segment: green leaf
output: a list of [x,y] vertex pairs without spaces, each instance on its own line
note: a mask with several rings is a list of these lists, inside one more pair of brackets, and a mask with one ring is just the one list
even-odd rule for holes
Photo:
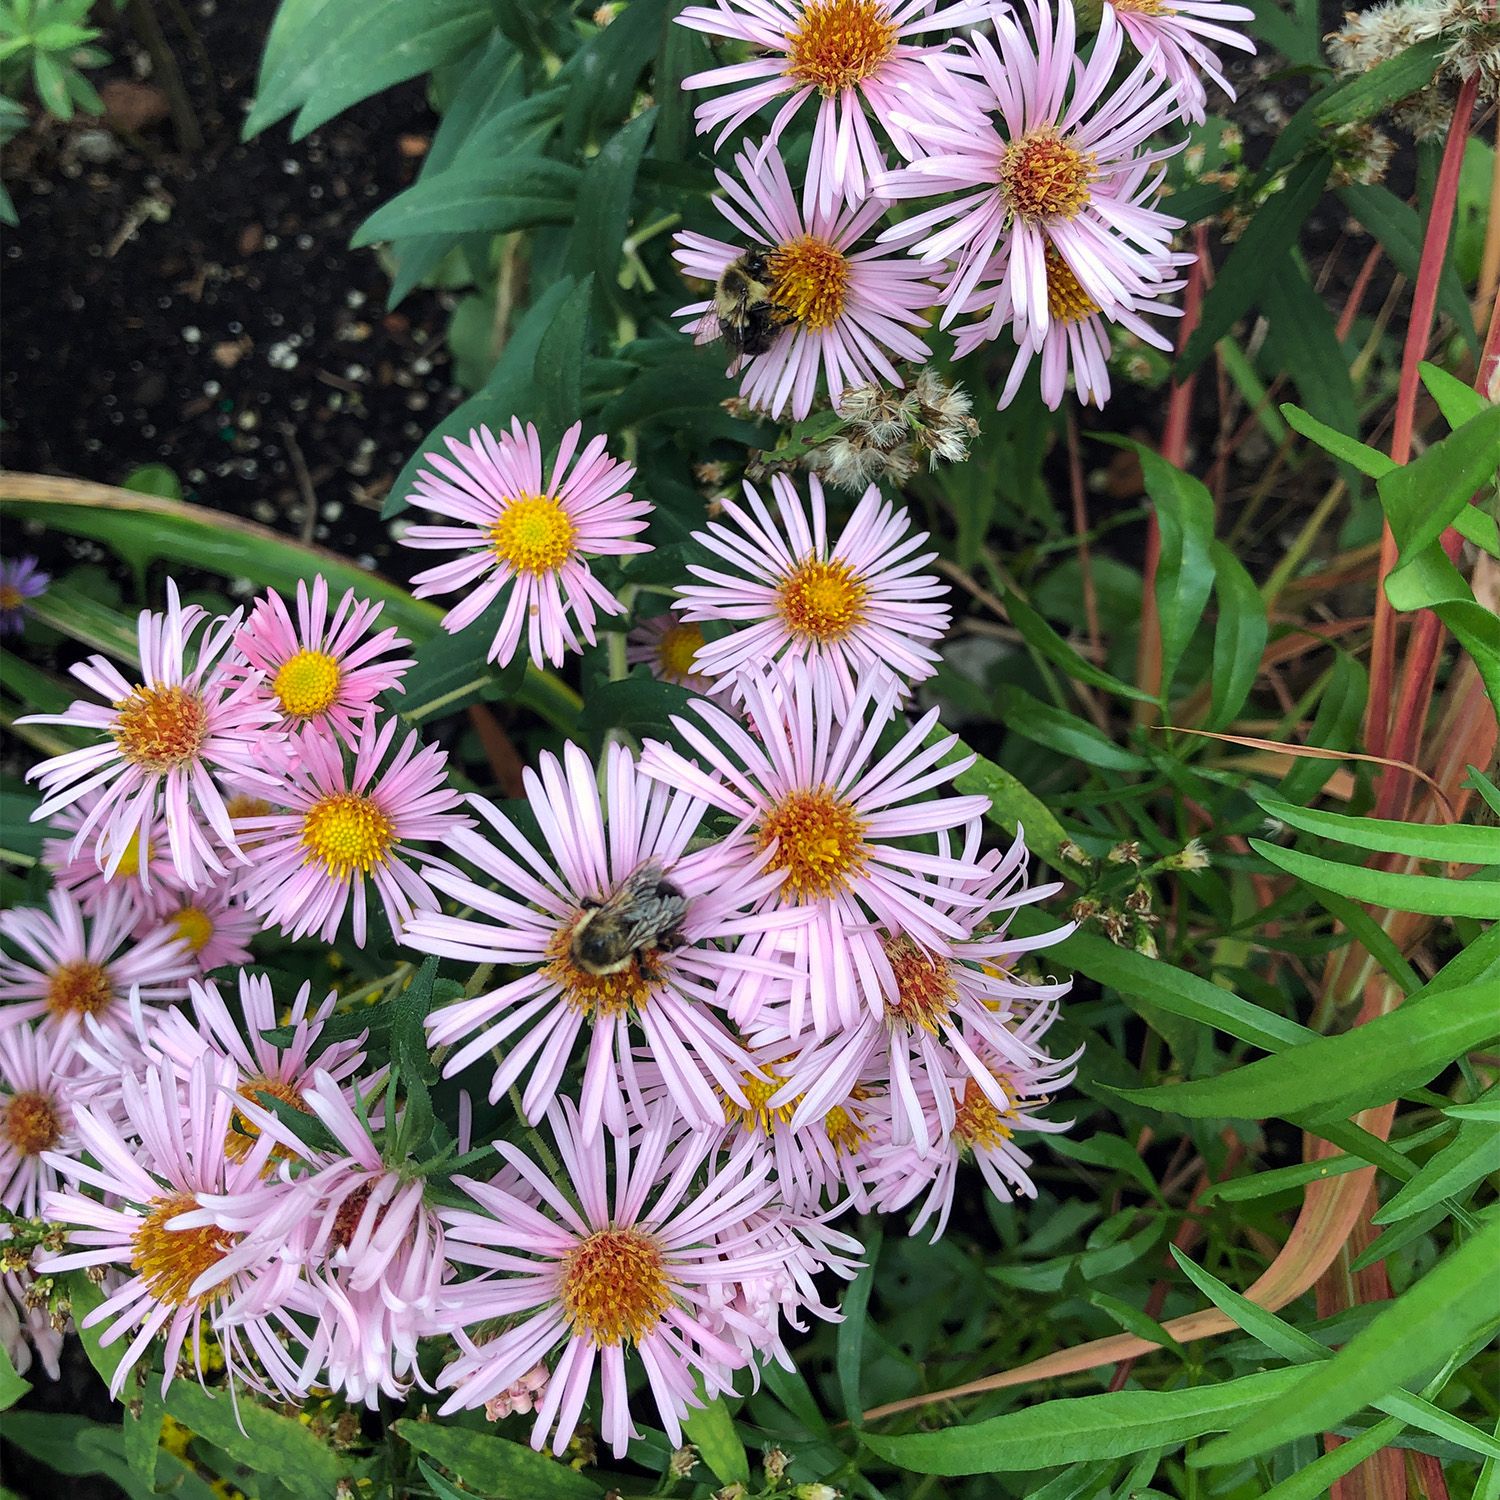
[[1260,795],[1256,799],[1266,814],[1300,831],[1365,850],[1399,854],[1414,858],[1479,865],[1500,864],[1500,827],[1456,824],[1421,824],[1347,815],[1301,807]]
[[1307,854],[1251,839],[1250,847],[1273,865],[1309,883],[1352,898],[1396,910],[1450,917],[1500,918],[1500,880],[1456,879],[1375,870]]
[[[1500,1131],[1493,1123],[1474,1119],[1462,1120],[1454,1139],[1434,1154],[1410,1180],[1373,1215],[1373,1222],[1382,1225],[1399,1221],[1421,1213],[1445,1200],[1458,1198],[1475,1183],[1500,1170]],[[1491,1089],[1492,1107],[1500,1104],[1500,1095]]]
[[122,1424],[122,1441],[124,1456],[131,1469],[149,1483],[155,1480],[161,1436],[165,1413],[165,1404],[157,1382],[151,1379],[141,1387],[139,1395],[139,1415],[135,1415],[129,1403],[125,1409]]
[[445,1425],[404,1418],[393,1423],[391,1429],[411,1447],[435,1459],[465,1485],[494,1500],[588,1500],[601,1494],[601,1487],[590,1478],[526,1446],[493,1435]]
[[1410,46],[1334,89],[1315,103],[1314,117],[1318,125],[1326,128],[1370,119],[1429,84],[1448,45],[1442,38],[1432,37]]
[[73,1319],[82,1344],[91,1364],[104,1382],[113,1392],[115,1376],[130,1342],[128,1338],[117,1339],[108,1346],[100,1345],[101,1335],[107,1331],[107,1325],[85,1326],[87,1317],[105,1301],[104,1293],[81,1270],[67,1273],[66,1281]]
[[1061,755],[1107,770],[1139,772],[1150,769],[1151,764],[1145,757],[1124,749],[1091,723],[1037,699],[1023,689],[1012,685],[1003,685],[996,690],[994,700],[997,717],[1011,732],[1056,751]]
[[603,305],[618,299],[618,283],[624,243],[631,220],[634,191],[640,162],[650,144],[658,113],[655,106],[642,112],[609,136],[596,156],[588,163],[578,190],[572,234],[571,270],[580,277],[592,274]]
[[1161,640],[1161,692],[1163,700],[1170,696],[1177,668],[1200,622],[1215,580],[1213,554],[1214,508],[1212,498],[1200,481],[1169,464],[1141,443],[1132,444],[1141,461],[1147,493],[1155,504],[1161,537],[1161,552],[1156,581],[1156,598]]
[[1133,1104],[1193,1118],[1341,1118],[1425,1083],[1458,1057],[1500,1036],[1500,981],[1488,981],[1445,992],[1440,1003],[1420,1004],[1409,1001],[1398,1009],[1340,1035],[1318,1036],[1271,1056],[1209,1079],[1122,1091]]
[[1290,403],[1283,403],[1279,409],[1289,424],[1299,433],[1311,439],[1331,455],[1371,478],[1379,479],[1398,466],[1386,455],[1320,421],[1301,408]]
[[1248,1176],[1210,1184],[1199,1196],[1198,1201],[1205,1205],[1215,1201],[1234,1202],[1249,1201],[1284,1191],[1301,1188],[1313,1182],[1325,1180],[1351,1171],[1365,1169],[1368,1163],[1355,1155],[1321,1158],[1267,1171],[1259,1170]]
[[32,1389],[31,1383],[18,1374],[6,1348],[0,1342],[0,1412],[8,1411],[19,1399]]
[[913,1473],[952,1476],[1035,1470],[1086,1460],[1122,1457],[1162,1445],[1178,1445],[1203,1434],[1220,1431],[1267,1406],[1300,1380],[1302,1372],[1292,1368],[1254,1374],[1212,1385],[1167,1391],[1126,1391],[1048,1401],[972,1424],[949,1427],[939,1431],[888,1437],[865,1430],[862,1441],[877,1455]]
[[1215,577],[1214,588],[1218,604],[1218,619],[1214,635],[1210,727],[1221,728],[1232,721],[1244,706],[1258,674],[1268,637],[1267,612],[1259,591],[1247,570],[1221,542],[1213,541],[1210,552]]
[[514,692],[524,676],[524,657],[515,659],[501,669],[485,659],[507,602],[502,598],[459,633],[439,632],[413,650],[414,663],[403,683],[404,693],[391,699],[405,720],[416,726],[458,712],[476,702],[496,700]]
[[[990,809],[986,816],[1012,834],[1024,829],[1027,845],[1056,868],[1067,869],[1069,864],[1058,851],[1068,836],[1052,811],[1013,775],[986,758],[976,756],[973,763],[953,780],[954,791],[962,795],[984,795],[990,799]],[[936,727],[932,738],[941,738],[944,732]],[[970,754],[960,741],[958,749]]]
[[1300,255],[1286,253],[1278,270],[1267,279],[1260,297],[1260,306],[1268,321],[1262,369],[1291,375],[1302,403],[1338,430],[1357,429],[1358,415],[1348,360],[1337,336],[1335,321],[1322,295],[1314,289]]
[[534,403],[544,447],[559,443],[565,430],[577,420],[582,406],[582,368],[589,341],[593,277],[591,273],[575,283],[558,308],[537,351],[534,366]]
[[[1305,743],[1325,749],[1347,749],[1360,743],[1361,723],[1368,695],[1368,675],[1362,664],[1347,652],[1340,651],[1335,654],[1332,667],[1319,699],[1312,726]],[[1312,758],[1297,758],[1281,780],[1279,792],[1288,802],[1310,802],[1337,768],[1337,761]]]
[[1344,1347],[1258,1411],[1246,1414],[1228,1434],[1209,1443],[1189,1460],[1195,1466],[1236,1463],[1305,1435],[1328,1431],[1367,1406],[1399,1390],[1402,1385],[1440,1367],[1456,1348],[1500,1325],[1500,1314],[1491,1295],[1496,1258],[1500,1253],[1500,1217],[1494,1217],[1352,1337]]
[[1491,404],[1473,387],[1438,366],[1425,361],[1418,366],[1423,385],[1438,407],[1451,428],[1456,430],[1481,413]]
[[1318,1500],[1334,1493],[1334,1482],[1366,1459],[1394,1443],[1407,1424],[1391,1417],[1376,1424],[1330,1451],[1322,1454],[1296,1473],[1265,1491],[1260,1500]]
[[176,500],[183,499],[183,490],[180,480],[174,470],[163,464],[148,464],[135,469],[122,481],[122,488],[136,492]]
[[861,1390],[863,1347],[869,1301],[874,1282],[882,1241],[882,1227],[876,1222],[871,1224],[865,1236],[865,1264],[844,1294],[841,1321],[837,1329],[835,1363],[840,1393],[846,1418],[857,1428],[862,1426],[864,1403]]
[[421,179],[370,215],[357,229],[350,241],[353,248],[412,235],[457,235],[476,232],[509,232],[545,224],[567,223],[572,216],[580,176],[576,167],[540,156],[497,155],[476,163],[461,163],[433,177]]
[[1328,155],[1320,151],[1291,169],[1284,187],[1259,208],[1230,253],[1203,302],[1199,325],[1190,337],[1177,366],[1180,377],[1192,372],[1208,357],[1217,341],[1256,303],[1320,197],[1332,162]]
[[1003,597],[1009,619],[1028,644],[1074,679],[1138,701],[1153,701],[1149,694],[1103,670],[1081,656],[1052,627],[1042,615],[1011,590],[1005,590]]
[[748,1485],[750,1481],[750,1466],[748,1456],[723,1398],[718,1397],[699,1407],[689,1407],[682,1421],[684,1433],[697,1448],[702,1461],[723,1485],[738,1484]]

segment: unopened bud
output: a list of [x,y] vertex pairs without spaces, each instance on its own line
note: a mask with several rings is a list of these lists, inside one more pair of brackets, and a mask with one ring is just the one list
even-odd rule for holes
[[773,1484],[777,1483],[784,1477],[790,1462],[786,1453],[777,1446],[765,1451],[763,1458],[763,1468],[766,1479]]
[[1169,857],[1164,863],[1169,868],[1186,871],[1202,870],[1210,867],[1211,859],[1201,840],[1193,837],[1180,852]]
[[799,1485],[792,1492],[796,1500],[839,1500],[841,1492],[829,1485],[819,1482]]
[[1065,862],[1077,865],[1085,865],[1091,862],[1086,851],[1079,845],[1071,839],[1064,839],[1057,848],[1058,857]]
[[748,1492],[744,1484],[738,1482],[734,1482],[714,1492],[713,1500],[746,1500]]
[[688,1443],[673,1451],[669,1463],[669,1475],[674,1480],[688,1478],[698,1463],[698,1453],[694,1444]]
[[1135,951],[1149,958],[1154,958],[1158,956],[1158,946],[1154,935],[1148,928],[1142,927],[1135,932],[1133,943]]

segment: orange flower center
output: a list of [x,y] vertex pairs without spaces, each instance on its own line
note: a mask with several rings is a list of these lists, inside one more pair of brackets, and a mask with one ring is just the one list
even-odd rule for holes
[[22,608],[25,602],[25,597],[18,588],[11,584],[5,583],[0,583],[0,610],[14,610]]
[[783,891],[796,902],[811,902],[846,890],[866,865],[865,826],[849,803],[836,797],[827,787],[793,791],[768,810],[757,831],[758,846],[763,849],[774,840],[779,842],[768,868],[786,871]]
[[22,1156],[35,1156],[55,1145],[61,1137],[58,1115],[47,1095],[33,1091],[15,1093],[0,1113],[0,1133]]
[[348,880],[356,870],[363,874],[385,863],[390,849],[397,841],[392,821],[369,796],[346,791],[327,795],[312,804],[305,814],[302,841],[308,860],[320,860],[328,873],[337,881]]
[[179,685],[135,688],[129,697],[115,704],[116,718],[110,730],[125,760],[152,772],[166,772],[196,760],[208,733],[208,713],[201,696]]
[[799,564],[776,588],[777,606],[789,630],[795,635],[820,641],[841,640],[864,621],[869,590],[867,586],[848,564],[837,559],[828,561],[809,558]]
[[849,262],[843,252],[827,242],[810,235],[803,235],[772,250],[769,257],[771,299],[788,321],[795,321],[815,330],[828,328],[840,318],[844,311],[850,276]]
[[114,998],[114,989],[108,970],[102,965],[89,960],[74,960],[58,965],[49,978],[46,1000],[49,1011],[59,1017],[99,1014],[111,1004]]
[[886,997],[886,1017],[891,1024],[902,1024],[909,1030],[922,1029],[934,1035],[956,1001],[957,993],[950,965],[945,961],[935,958],[904,936],[882,938],[882,945],[896,980],[896,995]]
[[1027,222],[1073,218],[1089,203],[1096,162],[1093,155],[1076,149],[1055,126],[1047,125],[1028,131],[1003,150],[999,170],[999,186],[1013,216]]
[[1049,241],[1045,248],[1044,259],[1047,281],[1047,297],[1049,314],[1052,319],[1064,323],[1076,323],[1100,312],[1100,307],[1082,287],[1077,278],[1061,255]]
[[504,509],[488,528],[491,545],[496,555],[519,572],[541,574],[558,571],[573,553],[577,529],[560,502],[548,496],[526,494],[506,501]]
[[271,812],[270,804],[263,799],[250,794],[239,793],[227,798],[225,805],[227,814],[232,821],[265,816]]
[[786,33],[787,51],[786,74],[802,85],[815,86],[826,98],[857,85],[874,73],[892,55],[900,35],[887,6],[875,0],[808,0],[796,30]]
[[[237,1090],[239,1096],[262,1108],[268,1108],[262,1095],[270,1095],[306,1115],[311,1112],[298,1091],[284,1080],[259,1075],[242,1084]],[[260,1127],[236,1109],[234,1113],[234,1123],[225,1139],[225,1154],[232,1160],[241,1160],[248,1156],[260,1134]],[[278,1143],[272,1149],[270,1160],[293,1159],[296,1153]]]
[[695,655],[704,646],[704,636],[698,624],[674,623],[665,629],[657,644],[657,661],[662,677],[667,681],[683,683],[692,675]]
[[199,1206],[193,1194],[180,1193],[172,1196],[154,1199],[134,1234],[131,1265],[142,1276],[153,1299],[172,1306],[200,1303],[216,1295],[223,1282],[192,1298],[190,1288],[201,1275],[223,1259],[234,1242],[229,1233],[211,1225],[179,1230],[167,1229],[168,1221]]
[[665,1259],[658,1241],[646,1231],[631,1227],[610,1227],[590,1234],[568,1252],[563,1263],[559,1300],[574,1329],[601,1346],[616,1346],[626,1339],[638,1344],[654,1331],[671,1304]]

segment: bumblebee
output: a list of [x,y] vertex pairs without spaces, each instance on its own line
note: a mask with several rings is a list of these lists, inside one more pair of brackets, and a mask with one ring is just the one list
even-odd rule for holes
[[711,311],[706,316],[700,338],[717,338],[730,347],[736,361],[766,353],[786,321],[785,312],[771,299],[769,252],[753,248],[726,265],[715,286]]
[[681,942],[680,926],[688,904],[680,890],[665,877],[661,863],[649,861],[632,874],[604,901],[583,900],[582,915],[570,938],[569,956],[574,966],[595,977],[621,973],[639,958],[653,951],[669,951]]

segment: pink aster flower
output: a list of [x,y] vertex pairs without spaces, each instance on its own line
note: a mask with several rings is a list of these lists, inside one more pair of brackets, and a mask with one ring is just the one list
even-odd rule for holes
[[710,1391],[727,1389],[732,1371],[747,1364],[745,1352],[710,1327],[710,1295],[717,1289],[772,1271],[782,1248],[759,1237],[751,1218],[773,1199],[769,1160],[748,1142],[700,1181],[708,1146],[694,1139],[667,1164],[671,1117],[663,1112],[629,1144],[582,1131],[570,1103],[562,1102],[547,1116],[572,1193],[567,1197],[516,1147],[497,1141],[494,1149],[528,1182],[536,1205],[500,1184],[456,1179],[478,1210],[443,1209],[453,1260],[501,1274],[460,1283],[453,1291],[460,1328],[504,1320],[504,1331],[480,1344],[459,1332],[460,1355],[441,1374],[440,1385],[455,1388],[442,1412],[483,1406],[544,1358],[552,1368],[531,1434],[532,1447],[562,1452],[574,1431],[598,1366],[601,1394],[599,1433],[617,1457],[636,1434],[629,1409],[626,1349],[633,1348],[670,1442],[680,1444],[682,1416],[702,1401],[695,1391],[695,1374]]
[[[968,868],[950,855],[923,851],[916,841],[985,813],[990,801],[984,796],[931,796],[971,764],[973,756],[946,761],[958,741],[949,735],[927,743],[938,721],[936,708],[911,725],[884,754],[875,755],[876,741],[892,720],[901,686],[887,673],[868,675],[845,706],[824,663],[793,661],[744,678],[745,703],[759,740],[721,709],[700,699],[691,705],[701,723],[674,717],[678,734],[704,759],[702,765],[658,740],[646,743],[641,769],[732,815],[750,835],[748,853],[772,851],[768,869],[784,873],[785,884],[765,899],[766,909],[799,909],[807,920],[800,926],[750,936],[750,951],[786,962],[793,973],[785,1020],[790,1037],[798,1037],[809,1022],[818,1037],[855,1023],[865,1008],[880,1015],[885,992],[894,982],[877,927],[903,931],[936,953],[967,933],[963,923],[933,903],[939,878],[964,878]],[[731,1010],[731,1019],[749,1025],[770,995],[759,989]]]
[[93,791],[101,793],[74,836],[73,854],[90,842],[110,852],[103,868],[113,875],[135,839],[147,838],[161,815],[172,863],[184,884],[194,887],[243,859],[214,772],[223,772],[255,785],[274,786],[274,778],[261,768],[269,744],[274,744],[276,716],[248,680],[231,685],[219,662],[238,630],[239,613],[209,621],[194,650],[192,641],[208,618],[200,607],[180,605],[175,583],[168,580],[166,613],[142,611],[138,630],[142,680],[134,685],[101,655],[72,666],[72,674],[105,701],[97,705],[78,699],[63,714],[33,715],[20,722],[68,724],[100,733],[101,743],[53,757],[27,773],[46,794],[32,820],[48,818]]
[[1177,91],[1184,118],[1193,124],[1204,121],[1206,109],[1205,75],[1231,99],[1236,98],[1210,42],[1254,54],[1254,42],[1231,24],[1254,20],[1254,10],[1220,0],[1178,0],[1170,5],[1157,0],[1105,0],[1106,8],[1111,10],[1134,46]]
[[372,885],[395,932],[418,910],[435,910],[438,902],[419,867],[439,865],[442,858],[414,845],[425,842],[444,846],[469,820],[454,813],[462,798],[446,784],[447,754],[437,746],[421,746],[413,730],[393,754],[389,753],[400,724],[393,715],[381,721],[368,711],[354,734],[352,770],[336,740],[309,726],[293,737],[297,760],[275,797],[283,811],[244,820],[244,829],[255,838],[253,867],[244,875],[244,898],[249,909],[294,938],[313,933],[331,943],[352,901],[354,944],[363,947],[368,928],[368,888]]
[[87,1267],[113,1268],[124,1280],[84,1321],[84,1327],[102,1327],[101,1345],[130,1340],[110,1385],[115,1397],[153,1339],[164,1334],[162,1390],[169,1386],[188,1343],[201,1380],[203,1321],[222,1348],[231,1375],[288,1400],[304,1392],[281,1336],[303,1337],[287,1299],[293,1277],[263,1256],[247,1255],[231,1235],[204,1220],[199,1208],[204,1197],[261,1181],[271,1142],[260,1142],[238,1161],[227,1153],[235,1097],[217,1059],[205,1054],[185,1078],[171,1065],[149,1067],[141,1079],[127,1077],[122,1085],[128,1135],[81,1104],[74,1108],[78,1135],[89,1159],[49,1153],[48,1162],[74,1185],[46,1198],[45,1216],[71,1227],[68,1250],[36,1258],[37,1270],[49,1275]]
[[934,89],[933,77],[923,60],[939,55],[943,48],[917,39],[987,20],[990,3],[958,3],[934,12],[934,0],[715,0],[715,4],[687,6],[676,18],[679,23],[709,35],[748,45],[756,51],[750,59],[685,77],[684,89],[727,87],[728,91],[698,105],[695,114],[699,133],[720,127],[716,148],[764,106],[783,99],[765,142],[772,147],[808,99],[819,97],[806,188],[807,200],[827,211],[842,197],[852,207],[868,195],[869,186],[884,169],[884,158],[865,111],[873,115],[906,158],[917,152],[899,116],[912,113]]
[[356,1110],[344,1088],[320,1068],[302,1092],[302,1104],[334,1141],[335,1149],[312,1149],[278,1117],[243,1098],[237,1109],[257,1132],[256,1155],[264,1142],[292,1164],[281,1168],[276,1201],[269,1203],[261,1185],[204,1198],[204,1215],[222,1230],[243,1235],[246,1254],[274,1253],[282,1263],[298,1268],[316,1319],[300,1378],[339,1389],[350,1401],[375,1407],[381,1394],[402,1399],[413,1383],[427,1389],[416,1360],[419,1339],[454,1327],[443,1227],[427,1201],[424,1181],[407,1173],[404,1157],[396,1169],[389,1167],[372,1132],[365,1098],[371,1091],[368,1080],[355,1089]]
[[26,555],[19,558],[0,560],[0,636],[22,633],[28,602],[44,595],[51,581],[50,575],[40,569],[35,556]]
[[347,743],[352,742],[357,724],[382,691],[401,691],[401,679],[414,660],[395,656],[408,642],[391,626],[370,635],[384,605],[357,598],[352,590],[347,591],[329,619],[329,593],[326,579],[319,573],[310,588],[304,580],[297,583],[295,622],[282,596],[271,590],[258,600],[234,640],[247,670],[260,674],[259,695],[280,714],[289,729],[307,723],[324,724]]
[[650,552],[650,544],[632,539],[646,529],[653,505],[630,495],[633,467],[608,457],[602,435],[577,451],[583,424],[575,423],[564,435],[549,478],[544,481],[541,447],[535,427],[515,421],[497,440],[486,426],[470,431],[468,444],[448,437],[452,459],[431,451],[413,489],[413,501],[459,524],[410,526],[401,541],[418,549],[462,552],[464,556],[416,575],[413,581],[417,598],[465,590],[467,595],[444,616],[444,628],[453,633],[472,623],[503,593],[508,593],[504,614],[487,657],[504,666],[516,656],[524,632],[532,662],[561,665],[566,651],[596,643],[595,617],[623,613],[623,605],[593,576],[588,558]]
[[56,1172],[45,1160],[44,1153],[59,1150],[65,1154],[76,1149],[73,1127],[72,1104],[78,1063],[69,1029],[44,1023],[39,1026],[24,1024],[0,1028],[0,1207],[26,1219],[39,1215],[42,1196],[58,1187]]
[[85,917],[74,898],[56,889],[48,894],[48,908],[15,908],[0,915],[0,1030],[46,1016],[72,1037],[88,1016],[110,1029],[129,1029],[132,994],[149,1006],[178,999],[187,993],[187,979],[197,971],[190,952],[174,933],[163,928],[137,942],[131,935],[137,917],[127,898],[117,891],[105,896],[91,917]]
[[136,935],[144,938],[161,927],[183,944],[192,956],[197,973],[206,974],[222,967],[242,965],[251,959],[250,942],[264,927],[261,918],[246,910],[238,896],[238,881],[231,877],[193,891],[160,889],[154,893],[145,915],[137,922]]
[[713,689],[713,681],[696,668],[697,653],[704,647],[704,635],[698,625],[681,621],[669,613],[644,619],[627,636],[626,659],[628,665],[644,664],[655,679],[676,684],[696,693],[707,694]]
[[96,842],[79,849],[75,839],[100,799],[101,793],[91,792],[58,812],[51,821],[60,836],[43,839],[40,861],[52,876],[54,886],[74,896],[85,913],[92,913],[109,891],[122,891],[141,914],[151,910],[154,897],[163,892],[184,890],[184,884],[171,864],[162,857],[168,846],[164,814],[158,813],[144,833],[139,829],[132,834],[120,858],[115,860],[107,835],[99,835]]
[[[480,797],[470,799],[494,835],[458,834],[450,846],[489,878],[483,885],[448,872],[433,874],[434,885],[474,911],[474,916],[420,915],[408,925],[403,941],[422,952],[525,969],[493,991],[454,1003],[427,1018],[429,1041],[435,1046],[464,1041],[444,1065],[450,1077],[501,1044],[507,1050],[490,1083],[492,1102],[523,1079],[522,1110],[532,1122],[544,1115],[580,1042],[586,1052],[579,1107],[584,1131],[625,1130],[627,1100],[639,1097],[631,1037],[642,1035],[685,1119],[701,1124],[720,1121],[722,1092],[742,1100],[743,1047],[720,1017],[746,975],[772,984],[776,966],[741,954],[734,946],[768,926],[756,912],[780,883],[780,875],[765,873],[765,860],[720,842],[690,853],[706,804],[643,775],[626,749],[612,744],[607,753],[602,798],[594,767],[579,746],[569,744],[561,761],[546,751],[525,775],[526,794],[546,845],[541,853],[509,818]],[[622,940],[593,951],[587,930],[619,916]]]
[[[746,152],[734,158],[739,180],[720,170],[716,175],[723,192],[713,200],[723,215],[751,244],[764,250],[770,297],[782,326],[767,351],[749,358],[741,390],[751,405],[776,417],[786,408],[798,420],[810,413],[821,373],[829,399],[835,402],[847,387],[880,381],[899,388],[904,383],[891,358],[926,362],[929,350],[912,329],[927,326],[922,312],[936,297],[923,268],[901,252],[875,246],[856,251],[855,246],[884,214],[884,204],[874,199],[834,210],[815,207],[804,219],[779,152],[769,148],[758,161]],[[674,257],[685,274],[712,282],[747,248],[694,233],[678,233]],[[719,327],[710,299],[677,310],[700,344],[718,336]],[[741,367],[738,358],[730,366],[731,375]]]
[[937,554],[921,551],[928,534],[912,531],[909,516],[869,486],[841,534],[830,540],[823,488],[816,475],[809,478],[810,506],[806,509],[791,478],[779,474],[772,477],[775,516],[752,486],[745,484],[746,507],[725,499],[722,507],[730,523],[714,522],[693,538],[725,565],[720,568],[689,564],[689,572],[704,582],[681,587],[675,607],[688,622],[715,620],[743,622],[745,627],[704,647],[697,655],[698,670],[716,679],[785,658],[823,658],[848,699],[853,697],[858,678],[884,669],[913,684],[931,676],[940,658],[929,643],[941,637],[948,625],[947,588],[935,575],[921,571]]
[[[1038,1113],[1075,1075],[1076,1056],[1054,1060],[1043,1051],[1039,1042],[1056,1017],[1056,1003],[1049,1000],[1015,1022],[1016,1039],[1021,1045],[1002,1058],[988,1052],[983,1043],[971,1038],[1002,1093],[1003,1102],[996,1104],[971,1073],[961,1069],[927,1077],[920,1086],[935,1125],[946,1119],[952,1120],[945,1130],[933,1130],[937,1142],[929,1151],[914,1143],[893,1146],[880,1160],[871,1176],[871,1194],[876,1210],[895,1213],[925,1193],[922,1208],[910,1232],[915,1235],[934,1214],[938,1216],[932,1239],[942,1236],[952,1207],[958,1167],[965,1160],[976,1162],[986,1185],[999,1201],[1010,1202],[1014,1196],[1035,1197],[1037,1192],[1028,1172],[1032,1159],[1015,1139],[1020,1132],[1060,1133],[1072,1123],[1047,1120]],[[1017,1062],[1014,1057],[1029,1052],[1032,1062]]]
[[[69,1320],[60,1316],[55,1322],[48,1310],[47,1297],[39,1293],[34,1278],[29,1273],[5,1272],[0,1277],[0,1340],[16,1373],[25,1376],[31,1369],[34,1351],[48,1377],[56,1381],[60,1376],[60,1358],[65,1339],[65,1330],[71,1327]],[[15,1231],[9,1224],[0,1224],[0,1246],[12,1239]]]
[[1172,229],[1181,225],[1148,207],[1158,184],[1137,170],[1179,149],[1143,151],[1146,139],[1179,116],[1175,92],[1143,61],[1111,91],[1123,33],[1108,6],[1088,62],[1076,57],[1073,6],[1061,4],[1054,18],[1047,0],[1028,0],[1035,40],[1006,11],[995,14],[996,43],[976,34],[967,43],[971,63],[986,96],[980,108],[965,84],[940,114],[911,124],[925,155],[885,178],[878,191],[899,199],[959,194],[886,230],[880,238],[908,243],[924,262],[954,264],[939,322],[946,327],[982,281],[993,279],[1002,248],[1010,256],[1010,303],[1019,326],[1045,334],[1049,316],[1046,249],[1050,241],[1093,302],[1110,311],[1130,297],[1168,248]]

